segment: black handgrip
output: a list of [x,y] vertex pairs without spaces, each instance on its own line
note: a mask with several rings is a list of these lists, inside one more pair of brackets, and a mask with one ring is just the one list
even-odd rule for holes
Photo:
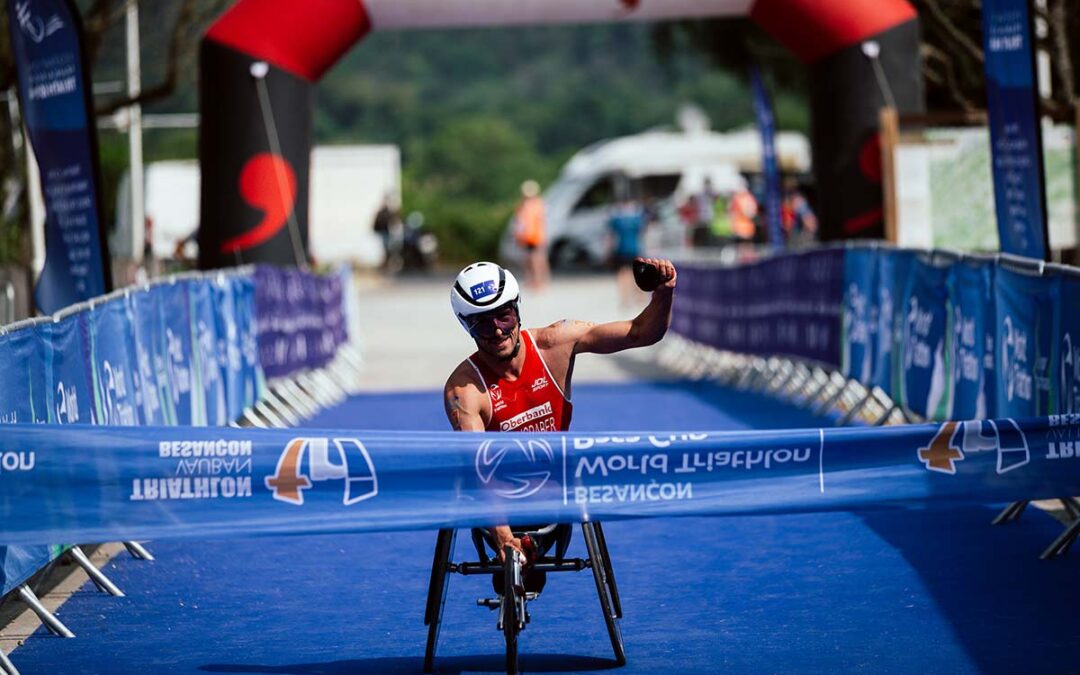
[[633,261],[633,274],[635,282],[642,291],[648,292],[652,292],[663,282],[658,267],[654,264],[638,260]]

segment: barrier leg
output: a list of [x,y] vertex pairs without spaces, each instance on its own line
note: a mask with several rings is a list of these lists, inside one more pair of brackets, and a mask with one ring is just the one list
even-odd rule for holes
[[836,426],[846,426],[865,406],[873,397],[873,391],[867,391],[865,395],[857,402],[852,406],[836,424]]
[[301,420],[297,414],[285,400],[271,388],[268,387],[265,399],[261,401],[262,407],[256,406],[261,414],[265,408],[269,408],[273,415],[283,422],[282,426],[297,426]]
[[155,559],[151,553],[138,542],[130,541],[123,543],[130,555],[135,559],[147,561],[154,561]]
[[850,380],[842,386],[820,406],[812,412],[817,415],[822,415],[832,408],[841,398],[847,390],[850,384]]
[[1046,560],[1066,553],[1080,534],[1080,519],[1074,519],[1061,535],[1052,542],[1050,546],[1041,553],[1040,559]]
[[992,525],[998,525],[1018,519],[1028,504],[1028,501],[1018,501],[1010,504],[997,515],[992,522]]
[[1080,501],[1073,497],[1062,497],[1060,500],[1065,511],[1069,514],[1069,519],[1074,520],[1080,517]]
[[70,556],[84,571],[99,590],[116,597],[124,597],[124,593],[95,566],[78,546],[74,546],[67,551]]
[[44,606],[33,592],[28,585],[24,584],[18,588],[20,598],[30,607],[50,632],[60,637],[69,638],[75,637],[75,634],[71,631],[54,615]]
[[4,653],[0,650],[0,672],[4,675],[19,675],[19,672],[14,665]]

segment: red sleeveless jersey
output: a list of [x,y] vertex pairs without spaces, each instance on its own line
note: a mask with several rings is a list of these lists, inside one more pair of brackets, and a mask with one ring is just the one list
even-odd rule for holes
[[520,376],[512,381],[501,379],[474,354],[467,359],[479,376],[482,384],[487,391],[492,407],[492,417],[484,430],[489,431],[538,432],[567,431],[571,420],[572,404],[554,380],[529,332],[521,330],[521,345],[525,352],[524,364]]

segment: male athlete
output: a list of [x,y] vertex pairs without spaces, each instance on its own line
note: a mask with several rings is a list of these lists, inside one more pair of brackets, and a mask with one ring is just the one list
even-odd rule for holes
[[[477,262],[461,270],[450,293],[453,312],[475,341],[478,350],[460,364],[449,377],[444,390],[446,414],[455,431],[551,432],[568,430],[571,417],[571,381],[576,355],[583,353],[607,354],[654,344],[664,336],[671,321],[673,291],[676,284],[676,267],[666,259],[638,259],[656,266],[661,281],[644,310],[632,320],[597,324],[566,319],[545,327],[523,330],[520,322],[518,282],[510,272],[491,262]],[[499,545],[496,550],[501,561],[506,545],[524,553],[521,540],[514,537],[508,524],[490,528]]]

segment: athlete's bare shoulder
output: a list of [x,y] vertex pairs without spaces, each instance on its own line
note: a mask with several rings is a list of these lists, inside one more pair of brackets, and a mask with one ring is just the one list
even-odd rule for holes
[[446,415],[452,427],[457,430],[483,430],[486,423],[484,417],[491,415],[487,408],[488,402],[482,381],[473,366],[466,360],[460,363],[451,374],[444,387],[444,403]]
[[572,346],[596,324],[579,320],[563,319],[547,326],[536,329],[530,329],[539,348],[547,350],[565,346]]

